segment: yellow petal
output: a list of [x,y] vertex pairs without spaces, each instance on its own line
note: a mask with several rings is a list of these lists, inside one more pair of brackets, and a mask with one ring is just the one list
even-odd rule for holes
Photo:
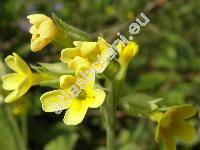
[[28,91],[31,86],[30,79],[29,81],[28,77],[24,77],[22,82],[20,84],[18,88],[19,89],[17,89],[12,92],[5,98],[5,102],[8,103],[10,103],[18,99],[22,96]]
[[2,79],[3,83],[2,85],[3,89],[8,90],[13,90],[18,88],[21,83],[22,81],[23,83],[23,76],[19,75],[21,74],[15,73],[11,73],[13,74],[8,74],[3,76]]
[[37,29],[35,25],[32,25],[32,26],[29,31],[31,34],[39,34],[39,30]]
[[27,63],[19,56],[15,53],[13,53],[13,54],[15,58],[15,62],[17,67],[19,68],[20,72],[22,72],[22,73],[30,75],[31,73],[31,71]]
[[134,42],[129,42],[128,44],[124,49],[124,55],[126,53],[127,56],[132,57],[138,52],[138,45]]
[[196,132],[193,126],[186,122],[187,121],[181,120],[175,120],[177,121],[173,123],[173,131],[174,129],[173,133],[178,137],[187,142],[189,142],[193,140],[196,134]]
[[167,130],[162,129],[161,135],[163,139],[166,146],[167,150],[176,150],[176,144],[172,136],[170,131],[165,131]]
[[112,46],[108,44],[103,38],[99,37],[98,39],[98,43],[100,50],[101,55],[102,54],[110,47]]
[[46,20],[49,20],[50,18],[43,14],[35,14],[27,16],[28,20],[29,19],[31,24],[34,24],[38,25],[42,22]]
[[52,20],[46,20],[42,22],[39,27],[39,31],[40,37],[45,38],[53,38],[55,34],[56,30],[56,28]]
[[7,103],[11,103],[19,98],[18,97],[19,93],[18,95],[19,91],[18,90],[14,90],[14,91],[10,93],[10,94],[6,96],[5,101]]
[[117,46],[119,55],[122,56],[123,54],[123,47],[122,43],[118,43]]
[[91,53],[95,51],[98,45],[97,46],[97,42],[83,42],[75,41],[74,44],[75,46],[76,44],[77,48],[80,48],[81,52],[86,55]]
[[19,70],[17,66],[16,65],[14,58],[14,56],[10,55],[5,58],[5,62],[9,68],[11,68],[13,71],[18,72],[19,72]]
[[71,85],[74,85],[76,81],[76,78],[74,76],[70,75],[64,75],[60,77],[60,87],[63,89],[69,89]]
[[54,112],[59,110],[63,110],[68,108],[71,102],[70,99],[68,99],[65,95],[64,91],[62,90],[55,90],[53,91],[47,92],[42,95],[40,99],[42,104],[42,107],[45,112]]
[[[92,91],[93,92],[95,82],[95,78],[93,79],[89,79],[91,80],[87,81],[87,85],[85,86],[85,90],[88,91]],[[92,92],[92,94],[93,94],[93,93]]]
[[63,120],[66,125],[76,125],[82,122],[86,114],[88,108],[87,105],[85,105],[83,101],[73,101],[70,107],[67,111],[65,115]]
[[61,61],[65,63],[68,63],[69,61],[77,56],[79,56],[81,52],[80,51],[79,49],[75,48],[65,48],[67,49],[63,49],[61,53]]
[[183,104],[185,105],[177,106],[175,112],[174,111],[174,116],[176,116],[178,118],[186,119],[191,117],[195,115],[196,111],[196,110],[192,105],[188,104]]
[[91,104],[88,106],[91,108],[96,108],[100,107],[103,103],[105,99],[105,95],[106,96],[104,91],[99,89],[95,89],[94,94],[95,98],[93,99],[92,100]]
[[[69,61],[68,65],[69,69],[73,70],[77,72],[81,69],[82,68],[84,68],[89,67],[89,63],[87,59],[77,56],[75,58],[70,61]],[[78,71],[77,70],[78,68]]]
[[40,50],[44,48],[45,46],[51,42],[51,39],[49,38],[44,38],[40,37],[36,38],[32,37],[31,44],[31,50],[35,52]]

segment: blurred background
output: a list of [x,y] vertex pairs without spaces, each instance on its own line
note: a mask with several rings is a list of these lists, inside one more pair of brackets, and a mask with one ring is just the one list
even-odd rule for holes
[[[151,21],[145,27],[141,27],[141,32],[134,36],[134,40],[139,44],[140,48],[138,55],[132,61],[129,67],[127,77],[127,89],[137,92],[145,93],[151,96],[164,98],[162,103],[167,106],[188,103],[192,104],[200,110],[200,39],[200,0],[0,0],[0,75],[5,74],[6,70],[3,60],[8,55],[16,52],[29,63],[34,64],[39,61],[42,62],[58,62],[60,55],[59,50],[51,45],[49,45],[42,51],[36,53],[30,52],[30,40],[31,36],[28,32],[30,25],[26,16],[35,13],[42,13],[51,17],[52,11],[64,21],[91,34],[94,40],[101,35],[111,43],[117,38],[116,33],[120,31],[124,35],[128,35],[128,27],[142,11]],[[42,93],[52,89],[48,88],[32,87],[30,91],[22,99],[21,104],[12,104],[12,108],[13,113],[20,123],[25,120],[18,115],[21,113],[27,116],[26,124],[23,128],[28,128],[27,141],[30,150],[59,150],[86,149],[104,150],[106,141],[105,136],[105,130],[102,125],[98,110],[90,110],[83,122],[79,125],[73,127],[65,125],[62,121],[64,113],[60,115],[43,112],[39,99]],[[156,125],[149,120],[138,118],[127,113],[124,113],[119,110],[117,114],[118,119],[116,124],[117,132],[116,140],[120,150],[162,150],[164,145],[155,143],[154,134]],[[11,124],[12,124],[6,111],[6,105],[1,103],[0,110],[0,150],[17,150],[16,142]],[[178,150],[195,150],[200,149],[200,131],[199,120],[200,114],[198,114],[190,121],[196,128],[198,133],[196,138],[193,142],[189,144],[178,142]],[[0,89],[0,101],[3,102],[3,97],[7,94]]]

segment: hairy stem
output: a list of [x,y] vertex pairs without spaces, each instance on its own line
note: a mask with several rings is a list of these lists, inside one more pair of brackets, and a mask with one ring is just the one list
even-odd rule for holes
[[111,81],[107,81],[106,85],[107,89],[108,87],[110,92],[107,97],[105,106],[104,107],[104,113],[105,123],[106,131],[107,145],[107,149],[110,150],[114,150],[115,148],[115,140],[114,142],[115,136],[115,115],[116,109],[115,105],[114,90],[113,83]]
[[21,136],[19,128],[17,123],[14,117],[10,108],[8,107],[6,107],[8,118],[10,122],[13,129],[14,134],[18,145],[19,150],[26,150],[26,147],[22,137]]

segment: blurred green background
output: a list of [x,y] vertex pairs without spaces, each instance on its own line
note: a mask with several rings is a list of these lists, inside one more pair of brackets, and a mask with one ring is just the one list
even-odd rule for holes
[[[42,13],[51,16],[52,11],[64,21],[91,34],[94,40],[101,35],[108,41],[112,43],[116,37],[116,33],[119,31],[125,35],[128,34],[128,27],[142,11],[151,21],[145,27],[141,27],[141,31],[138,35],[134,36],[134,40],[139,44],[140,48],[138,55],[132,61],[129,67],[127,77],[127,89],[136,92],[144,93],[152,96],[164,98],[162,103],[167,106],[186,103],[192,104],[200,111],[200,30],[200,0],[0,0],[0,75],[4,74],[6,70],[3,61],[5,57],[13,52],[17,53],[30,63],[35,65],[37,61],[48,62],[58,62],[60,55],[58,48],[49,45],[42,51],[35,53],[31,52],[29,47],[31,35],[28,32],[30,25],[26,16],[35,13]],[[28,121],[28,147],[32,150],[49,150],[94,149],[101,150],[105,149],[105,130],[101,123],[101,119],[97,110],[90,110],[83,122],[80,125],[73,127],[66,126],[62,121],[64,113],[60,115],[52,113],[46,113],[42,111],[39,98],[43,92],[51,90],[50,88],[33,87],[25,98],[29,106],[27,111]],[[155,124],[148,120],[135,117],[130,114],[119,111],[117,113],[118,120],[116,125],[117,131],[116,140],[118,144],[118,149],[123,150],[152,150],[163,149],[163,145],[155,142],[154,138]],[[0,112],[0,150],[13,150],[17,149],[13,131],[6,109],[6,105],[1,103]],[[189,144],[178,142],[177,150],[195,150],[200,149],[200,135],[199,116],[199,112],[191,121],[197,130],[197,136],[195,140]],[[1,89],[0,102],[5,94]],[[21,118],[17,116],[19,123]]]

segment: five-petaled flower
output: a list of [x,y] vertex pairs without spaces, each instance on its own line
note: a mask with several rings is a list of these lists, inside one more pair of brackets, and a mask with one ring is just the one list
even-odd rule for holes
[[[74,41],[73,44],[77,47],[71,48],[67,48],[62,50],[61,55],[61,61],[68,64],[69,68],[77,72],[79,72],[80,68],[83,67],[92,67],[97,72],[101,73],[105,69],[108,64],[108,62],[106,62],[107,59],[104,54],[111,46],[102,38],[98,37],[98,42],[90,42]],[[78,59],[78,64],[77,62]]]
[[42,49],[48,44],[52,41],[57,31],[56,27],[52,19],[43,14],[33,14],[26,17],[30,20],[31,25],[32,24],[33,24],[29,31],[32,35],[31,44],[31,50],[35,52],[40,50]]
[[41,96],[41,101],[43,110],[46,112],[53,112],[65,109],[68,109],[65,115],[63,120],[66,125],[76,125],[80,123],[81,123],[85,116],[88,109],[89,108],[96,108],[100,107],[103,103],[105,98],[105,93],[103,90],[99,89],[94,89],[94,79],[89,81],[85,87],[84,89],[78,88],[76,85],[77,78],[71,75],[65,75],[60,77],[60,85],[61,89],[56,90],[45,93]]
[[183,104],[185,105],[178,106],[174,106],[164,113],[159,112],[154,115],[155,118],[158,123],[155,134],[155,139],[158,143],[161,137],[164,141],[168,150],[174,150],[176,149],[176,145],[174,140],[174,136],[178,137],[183,140],[188,142],[194,139],[195,134],[195,130],[193,126],[186,122],[185,119],[187,119],[195,115],[196,111],[193,106],[188,104]]
[[18,99],[22,96],[28,91],[31,86],[35,84],[35,80],[33,79],[33,75],[27,63],[20,57],[15,53],[12,54],[14,55],[9,55],[5,60],[5,62],[12,70],[16,72],[17,73],[13,73],[5,75],[2,78],[3,83],[2,85],[3,89],[8,90],[14,90],[5,98],[5,102],[10,103]]

